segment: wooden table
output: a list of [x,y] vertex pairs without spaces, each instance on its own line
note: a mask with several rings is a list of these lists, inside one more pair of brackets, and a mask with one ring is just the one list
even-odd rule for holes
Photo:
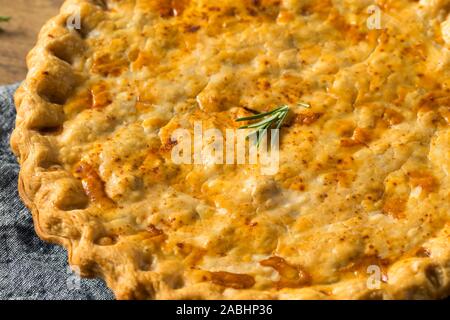
[[34,45],[39,31],[45,22],[51,17],[57,14],[63,0],[0,0],[0,16],[10,16],[12,21],[5,23],[1,23],[1,26],[4,31],[0,33],[0,85],[13,83],[24,79],[27,71],[25,60],[27,54]]

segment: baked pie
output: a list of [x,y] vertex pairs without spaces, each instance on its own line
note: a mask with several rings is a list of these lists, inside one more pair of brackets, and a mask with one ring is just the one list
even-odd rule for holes
[[[21,164],[19,194],[33,213],[36,230],[41,238],[67,247],[70,264],[78,268],[82,276],[103,277],[119,299],[405,299],[444,298],[450,294],[450,0],[239,0],[66,0],[59,15],[47,22],[27,60],[30,73],[16,93],[17,124],[10,143]],[[258,127],[261,138],[277,119],[279,146],[278,169],[269,175],[261,170],[262,163],[217,162],[202,153],[219,139],[201,136],[200,161],[176,161],[173,150],[196,142],[188,137],[174,138],[176,131],[195,135],[197,126],[223,134],[223,142],[232,140],[225,132],[240,132],[241,126]],[[181,151],[183,159],[193,160],[196,146]]]

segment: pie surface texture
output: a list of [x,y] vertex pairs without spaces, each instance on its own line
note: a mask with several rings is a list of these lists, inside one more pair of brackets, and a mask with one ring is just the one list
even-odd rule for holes
[[[76,266],[83,276],[103,277],[119,299],[370,299],[444,298],[450,294],[450,177],[450,0],[416,1],[397,0],[369,1],[248,0],[238,1],[166,0],[66,1],[59,15],[48,22],[40,33],[38,44],[28,55],[29,75],[16,94],[17,125],[10,142],[21,163],[19,187],[21,196],[32,211],[37,232],[43,239],[66,246],[71,266]],[[281,130],[279,171],[273,175],[261,175],[260,165],[175,164],[170,153],[179,143],[170,138],[177,128],[192,130],[199,120],[204,128],[238,129],[235,119],[253,114],[249,110],[265,112],[281,105],[290,105],[290,113]],[[377,28],[369,28],[367,21],[375,22],[379,11],[381,20]],[[378,273],[379,287],[371,282]]]

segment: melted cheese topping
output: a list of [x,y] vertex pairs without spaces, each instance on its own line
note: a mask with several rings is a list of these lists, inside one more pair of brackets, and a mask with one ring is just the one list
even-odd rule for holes
[[[66,120],[62,133],[56,137],[62,161],[81,181],[91,201],[89,212],[106,226],[99,244],[114,245],[131,238],[136,239],[135,250],[143,261],[150,247],[154,258],[148,267],[156,271],[170,268],[174,288],[178,287],[177,276],[182,275],[186,284],[206,280],[228,289],[284,290],[366,276],[365,270],[369,264],[387,266],[415,250],[445,225],[449,215],[450,167],[450,74],[449,1],[380,0],[376,2],[382,12],[381,29],[369,30],[367,26],[371,1],[315,1],[279,0],[211,1],[125,0],[108,2],[108,10],[86,38],[90,54],[74,62],[74,66],[86,79],[64,106]],[[171,151],[175,144],[169,136],[179,127],[193,132],[194,121],[202,121],[204,127],[222,130],[238,127],[234,119],[249,114],[248,109],[267,111],[284,104],[291,105],[292,117],[281,130],[280,171],[274,176],[261,175],[258,165],[178,165],[171,160]],[[296,107],[299,101],[310,103],[311,109]]]

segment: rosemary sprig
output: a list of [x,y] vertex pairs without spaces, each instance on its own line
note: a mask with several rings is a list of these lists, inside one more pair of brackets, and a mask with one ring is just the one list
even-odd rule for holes
[[271,111],[257,114],[252,116],[244,117],[236,119],[237,122],[247,121],[260,120],[260,121],[254,123],[239,127],[239,129],[255,129],[249,136],[256,134],[257,136],[257,146],[259,146],[261,141],[265,134],[267,134],[267,130],[273,128],[280,129],[289,112],[289,106],[283,105]]
[[307,108],[307,109],[311,108],[311,105],[308,103],[303,102],[299,102],[296,104],[300,107]]

